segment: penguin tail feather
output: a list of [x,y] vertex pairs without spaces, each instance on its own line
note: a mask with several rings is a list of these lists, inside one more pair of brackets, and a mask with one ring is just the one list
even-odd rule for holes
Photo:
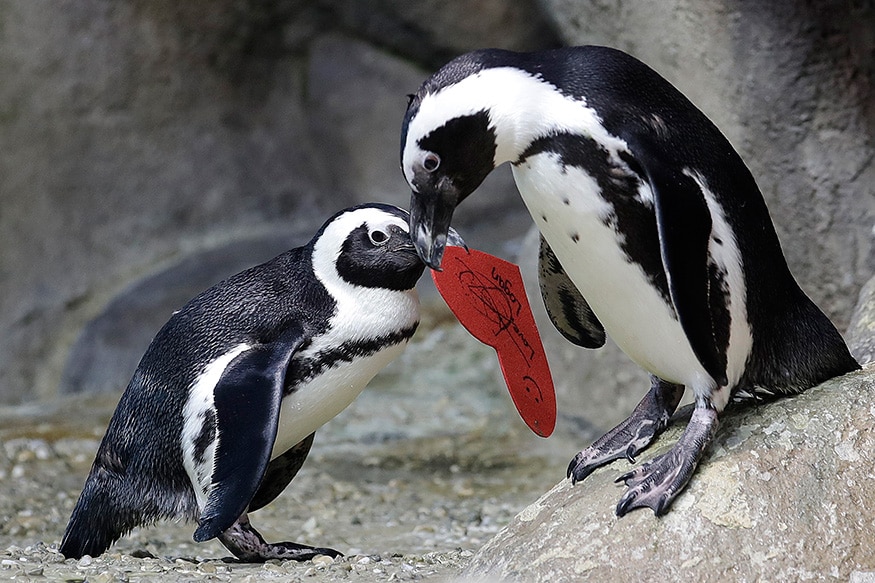
[[754,337],[753,360],[748,368],[748,383],[778,394],[792,394],[802,392],[829,379],[859,369],[860,366],[850,353],[842,336],[827,317],[800,289],[799,300],[785,302],[782,313],[776,314],[771,327],[762,334]]
[[73,511],[60,545],[59,550],[65,557],[79,559],[86,555],[96,557],[104,552],[123,535],[142,522],[140,512],[131,506],[133,500],[125,502],[123,494],[125,490],[122,483],[123,478],[111,471],[95,465],[85,484],[83,490]]

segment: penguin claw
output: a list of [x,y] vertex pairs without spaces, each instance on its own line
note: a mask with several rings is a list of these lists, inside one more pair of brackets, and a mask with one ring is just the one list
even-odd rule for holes
[[678,442],[667,452],[618,477],[615,481],[624,483],[628,489],[621,498],[616,509],[617,516],[621,517],[633,509],[646,507],[651,508],[656,516],[662,516],[690,480],[717,427],[717,414],[712,408],[695,408],[689,424]]
[[631,491],[622,497],[617,506],[615,512],[618,517],[622,517],[630,511],[639,508],[650,508],[657,517],[665,514],[670,506],[675,496],[668,496],[664,495],[656,497],[639,497],[636,492]]
[[631,463],[635,463],[634,455],[646,448],[655,437],[656,432],[650,430],[652,426],[647,423],[640,424],[636,427],[633,441],[629,442],[630,436],[629,431],[630,425],[636,424],[637,420],[631,417],[587,448],[578,453],[569,464],[566,476],[571,478],[573,484],[582,481],[598,468],[619,459],[626,459]]
[[571,479],[573,485],[581,481],[587,477],[600,466],[611,460],[604,461],[592,459],[593,455],[589,448],[580,452],[573,458],[568,467],[566,477]]
[[336,558],[344,555],[338,551],[330,548],[314,547],[292,542],[267,543],[258,531],[249,522],[248,516],[244,513],[233,525],[218,536],[219,541],[240,561],[258,563],[273,559],[286,560],[292,560],[301,562],[310,560],[319,555],[325,555]]
[[616,509],[616,515],[620,517],[637,508],[649,507],[657,517],[663,515],[689,480],[696,466],[695,461],[691,464],[678,460],[676,456],[669,452],[634,470],[626,473],[619,477],[615,482],[624,482],[628,489],[619,502]]
[[583,480],[599,467],[619,459],[625,458],[631,463],[635,463],[635,456],[649,446],[652,442],[665,428],[683,393],[683,387],[666,382],[654,377],[651,389],[638,405],[629,417],[574,457],[567,469],[567,477],[571,478],[573,484]]

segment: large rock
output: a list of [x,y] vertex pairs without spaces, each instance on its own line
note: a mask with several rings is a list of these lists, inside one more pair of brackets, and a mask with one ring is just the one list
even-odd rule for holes
[[293,58],[276,62],[269,83],[254,74],[238,85],[209,63],[208,56],[193,50],[181,22],[164,13],[171,3],[104,2],[87,0],[57,6],[46,2],[8,1],[0,3],[3,33],[0,37],[0,191],[3,197],[0,213],[0,327],[5,335],[0,347],[0,401],[13,402],[54,394],[67,353],[80,328],[118,292],[137,279],[176,258],[272,227],[290,229],[322,220],[329,207],[342,206],[343,200],[318,200],[327,175],[308,134],[302,102],[288,97],[304,91]]
[[862,364],[875,362],[875,276],[862,288],[847,334],[849,347],[857,360]]
[[538,0],[478,0],[474,2],[467,0],[374,0],[367,2],[356,0],[319,0],[331,13],[331,17],[343,27],[364,36],[376,45],[390,48],[395,52],[406,55],[431,67],[437,67],[459,54],[481,47],[495,47],[513,50],[533,50],[560,45],[560,40],[550,23],[551,17]]
[[177,262],[137,281],[117,294],[100,313],[85,325],[72,347],[59,386],[59,393],[104,392],[118,392],[126,387],[141,358],[155,335],[174,312],[199,293],[238,271],[266,261],[284,251],[307,242],[313,233],[303,231],[295,234],[287,232],[268,234],[252,239],[237,240],[203,252],[194,252]]
[[[622,460],[598,471],[574,487],[565,479],[521,513],[478,552],[464,575],[472,579],[536,582],[593,581],[790,581],[805,580],[868,581],[875,576],[875,501],[871,494],[874,478],[870,454],[875,446],[875,367],[827,382],[799,396],[727,413],[709,454],[666,516],[657,519],[650,510],[638,510],[618,520],[613,511],[623,490],[612,481],[630,465]],[[684,427],[685,418],[675,420],[670,429],[638,461],[644,461],[672,447]]]

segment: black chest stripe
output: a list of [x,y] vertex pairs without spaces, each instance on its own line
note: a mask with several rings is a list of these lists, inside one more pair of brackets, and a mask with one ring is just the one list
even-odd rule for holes
[[299,384],[311,380],[331,368],[342,362],[351,362],[355,359],[370,356],[384,349],[408,340],[415,332],[417,324],[399,331],[379,337],[365,340],[347,341],[336,347],[318,352],[315,356],[295,362],[293,367],[289,369],[286,379],[285,395],[292,394]]

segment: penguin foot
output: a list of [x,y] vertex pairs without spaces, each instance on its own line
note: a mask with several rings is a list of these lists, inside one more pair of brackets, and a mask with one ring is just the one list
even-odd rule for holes
[[634,457],[648,446],[665,429],[683,394],[684,387],[652,377],[652,387],[629,417],[574,457],[567,468],[567,477],[571,478],[573,484],[583,480],[597,468],[624,457],[634,464]]
[[267,543],[257,530],[250,523],[248,516],[244,513],[234,524],[218,536],[219,541],[239,560],[243,562],[264,562],[271,559],[303,561],[310,560],[318,555],[325,555],[335,558],[343,555],[334,549],[314,547],[291,542]]
[[669,452],[665,453],[619,477],[616,482],[624,482],[628,489],[619,502],[616,509],[617,516],[621,517],[631,510],[646,507],[651,508],[656,516],[661,516],[667,511],[675,498],[683,489],[690,479],[707,447],[713,438],[718,425],[717,411],[712,408],[697,406],[686,429],[680,439]]

